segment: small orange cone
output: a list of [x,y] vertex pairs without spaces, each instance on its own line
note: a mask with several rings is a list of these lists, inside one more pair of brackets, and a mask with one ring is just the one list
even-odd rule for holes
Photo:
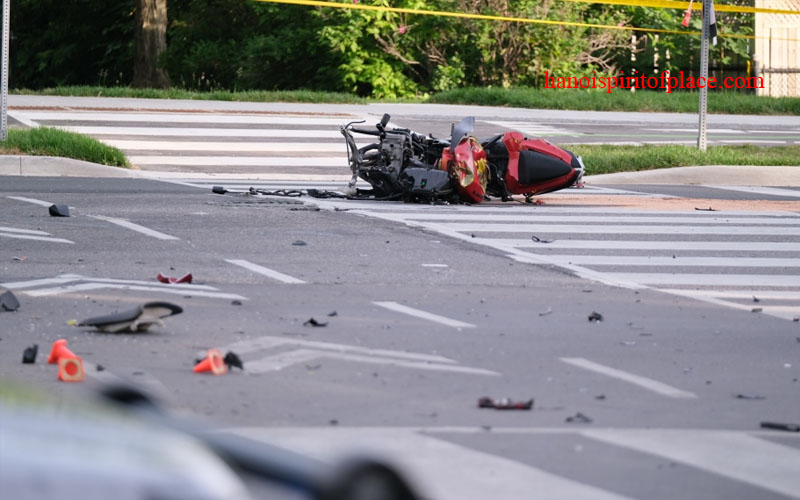
[[210,371],[215,375],[221,375],[227,373],[227,367],[224,362],[223,357],[220,351],[216,349],[209,349],[206,354],[206,358],[194,366],[194,372],[198,373]]
[[54,364],[58,363],[60,358],[64,357],[69,358],[76,358],[77,356],[71,351],[66,347],[67,341],[66,339],[59,339],[54,342],[48,359],[48,364]]
[[85,380],[85,373],[82,360],[79,356],[71,357],[61,356],[58,361],[59,370],[58,377],[59,380],[65,382],[80,382]]

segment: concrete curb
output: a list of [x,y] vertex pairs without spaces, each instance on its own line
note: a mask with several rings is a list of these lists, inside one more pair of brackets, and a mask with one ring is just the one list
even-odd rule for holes
[[[12,155],[0,157],[0,175],[13,176],[86,177],[117,178],[183,179],[212,180],[217,178],[270,181],[312,181],[345,182],[350,179],[350,175],[330,174],[307,175],[254,173],[250,174],[167,172],[136,170],[100,165],[83,161],[57,157]],[[800,167],[774,166],[714,166],[681,167],[635,172],[625,172],[588,176],[584,179],[589,184],[662,184],[685,185],[701,184],[718,185],[781,186],[800,186]]]

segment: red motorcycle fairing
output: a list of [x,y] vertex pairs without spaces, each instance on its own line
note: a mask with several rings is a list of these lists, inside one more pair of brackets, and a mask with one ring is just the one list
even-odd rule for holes
[[580,171],[572,166],[573,157],[570,153],[542,139],[526,139],[521,132],[506,132],[502,139],[508,152],[508,165],[505,177],[506,186],[512,194],[539,194],[553,191],[570,186],[578,179]]
[[473,203],[479,203],[484,200],[490,176],[486,153],[478,140],[470,136],[461,140],[452,153],[449,147],[443,149],[441,166],[442,170],[450,172],[456,180],[456,189],[463,200]]

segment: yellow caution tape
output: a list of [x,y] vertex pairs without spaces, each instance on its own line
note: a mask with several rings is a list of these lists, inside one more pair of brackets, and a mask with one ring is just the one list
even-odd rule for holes
[[[495,21],[568,26],[655,33],[686,35],[702,35],[701,31],[674,30],[650,28],[642,28],[623,25],[607,25],[575,22],[525,18],[446,11],[427,10],[408,8],[377,6],[358,3],[344,3],[316,0],[253,0],[259,2],[296,5],[369,11],[449,17]],[[757,37],[750,35],[720,34],[720,37],[747,39],[764,38],[769,37]],[[601,0],[597,3],[611,3],[611,0]],[[798,41],[795,39],[787,39],[781,38],[780,40]],[[615,2],[623,2],[629,0],[613,0]],[[589,1],[587,0],[566,0],[570,1]],[[673,2],[682,4],[685,2]],[[661,0],[665,2],[670,0]]]
[[[687,10],[691,5],[693,10],[702,10],[702,1],[699,0],[692,3],[674,0],[563,0],[578,3],[589,3],[632,6],[650,7],[657,8]],[[800,10],[772,9],[730,5],[726,5],[715,3],[714,10],[718,12],[761,13],[789,15],[800,15]]]

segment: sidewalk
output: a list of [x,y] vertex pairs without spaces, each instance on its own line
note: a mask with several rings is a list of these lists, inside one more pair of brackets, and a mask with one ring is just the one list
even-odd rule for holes
[[[163,179],[212,179],[217,178],[251,180],[340,181],[345,182],[351,178],[346,174],[301,175],[283,174],[230,174],[163,172],[128,169],[105,166],[87,162],[57,157],[30,156],[20,155],[18,156],[0,156],[0,175],[13,176],[90,177],[140,178]],[[636,172],[625,172],[588,176],[584,180],[590,184],[657,184],[690,185],[694,184],[785,187],[790,186],[800,187],[800,166],[795,167],[777,166],[773,167],[757,166],[715,166],[680,167]]]

